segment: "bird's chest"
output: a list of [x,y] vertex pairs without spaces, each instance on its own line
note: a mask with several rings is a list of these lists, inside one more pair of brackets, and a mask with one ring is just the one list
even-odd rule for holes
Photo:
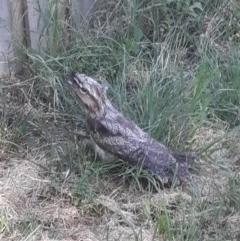
[[111,131],[112,130],[108,128],[101,123],[101,119],[95,118],[89,118],[86,120],[86,124],[89,131],[90,131],[90,135],[94,138],[104,138],[112,135]]
[[119,127],[118,123],[110,121],[104,119],[104,121],[101,119],[92,119],[88,118],[86,122],[88,128],[92,139],[95,144],[102,148],[111,152],[115,152],[117,155],[121,154],[123,150],[127,148],[127,136],[123,133]]

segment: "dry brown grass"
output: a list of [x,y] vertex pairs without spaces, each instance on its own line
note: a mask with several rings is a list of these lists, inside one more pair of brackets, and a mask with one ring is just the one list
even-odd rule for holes
[[[234,167],[238,169],[238,176],[240,172],[239,166],[233,151],[223,148],[225,139],[213,146],[221,149],[213,152],[210,159],[201,160],[202,167],[199,173],[192,175],[191,180],[182,187],[167,189],[154,193],[144,190],[137,192],[129,191],[126,187],[116,186],[112,183],[109,195],[96,195],[94,200],[76,207],[72,201],[72,187],[77,180],[77,175],[72,173],[66,178],[54,184],[50,174],[44,169],[32,162],[36,162],[47,167],[46,156],[34,153],[22,156],[17,153],[2,153],[0,165],[0,216],[1,240],[132,240],[155,240],[164,239],[166,230],[157,231],[158,219],[160,214],[167,212],[173,227],[183,223],[190,225],[193,217],[195,223],[199,225],[202,240],[212,240],[211,232],[216,232],[216,225],[224,225],[225,232],[230,231],[237,241],[240,233],[238,225],[240,213],[232,210],[228,204],[229,178],[232,174],[230,170]],[[205,145],[224,135],[224,132],[202,127],[196,133],[194,140],[194,146]],[[214,220],[215,210],[222,212],[221,219]],[[174,236],[174,240],[181,240],[181,234]],[[235,151],[239,151],[236,146]],[[227,204],[221,203],[223,200]]]

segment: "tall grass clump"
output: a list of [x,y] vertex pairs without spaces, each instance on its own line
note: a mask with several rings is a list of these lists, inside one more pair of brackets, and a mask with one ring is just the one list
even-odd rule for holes
[[[74,38],[67,49],[62,42],[59,49],[53,49],[61,39],[61,26],[55,22],[54,11],[50,11],[46,13],[47,22],[45,31],[53,31],[54,35],[49,40],[47,51],[36,52],[28,50],[29,61],[27,67],[34,72],[35,76],[39,77],[35,84],[34,92],[41,101],[51,102],[53,107],[64,108],[66,98],[61,97],[67,95],[63,81],[64,75],[71,69],[91,75],[100,76],[106,79],[114,91],[117,104],[120,104],[120,109],[124,108],[124,102],[130,99],[130,105],[142,109],[142,114],[138,110],[134,119],[143,124],[156,126],[156,121],[160,116],[153,117],[153,113],[159,113],[164,116],[168,109],[170,119],[170,110],[179,111],[178,116],[191,115],[198,112],[201,120],[209,109],[221,115],[225,111],[218,106],[221,102],[215,100],[222,99],[223,91],[225,96],[233,95],[235,84],[233,90],[224,87],[224,83],[220,85],[216,79],[221,75],[221,65],[217,63],[209,63],[209,56],[205,55],[202,64],[205,60],[207,65],[201,64],[197,66],[195,57],[200,58],[195,50],[199,48],[201,31],[205,17],[203,13],[205,9],[209,11],[222,5],[216,2],[207,3],[203,1],[196,2],[190,1],[179,1],[168,3],[164,1],[160,2],[137,1],[112,3],[106,5],[105,11],[103,11],[105,5],[97,7],[102,11],[97,11],[90,20],[88,28],[78,31],[71,27]],[[134,78],[134,71],[146,75],[137,77],[138,90],[134,89],[126,91],[129,85],[137,83],[130,83]],[[183,102],[191,103],[187,109],[189,113],[182,113],[187,108],[179,106]],[[154,93],[148,98],[147,93],[154,87]],[[202,55],[209,50],[202,47],[200,54]],[[187,64],[194,56],[193,66]],[[223,87],[221,92],[215,93],[218,87]],[[147,101],[153,110],[151,111],[148,106],[144,107]],[[234,103],[237,103],[237,96],[234,96]],[[234,116],[229,114],[236,119],[236,109]],[[191,81],[188,76],[196,80]],[[231,74],[231,68],[227,72]],[[216,96],[212,102],[212,96]],[[165,129],[163,124],[161,128]],[[132,113],[131,109],[127,110]],[[169,110],[167,102],[170,106]]]
[[[185,1],[168,2],[164,1],[135,1],[121,1],[98,5],[94,14],[89,19],[87,25],[83,25],[81,30],[77,29],[69,22],[58,22],[57,1],[50,1],[48,7],[43,12],[45,23],[42,33],[51,33],[46,46],[41,49],[19,49],[29,58],[24,64],[28,76],[31,76],[29,89],[25,91],[25,99],[30,99],[33,106],[41,111],[52,113],[52,119],[77,120],[83,123],[83,116],[78,102],[74,101],[66,88],[64,79],[67,73],[73,70],[104,79],[109,88],[109,97],[117,108],[141,126],[146,131],[178,152],[185,151],[187,140],[191,139],[197,129],[204,125],[208,125],[215,117],[234,126],[239,125],[239,106],[238,62],[237,58],[239,51],[232,50],[229,58],[223,57],[220,62],[220,51],[214,47],[212,38],[219,44],[220,40],[215,38],[211,34],[218,34],[222,30],[222,41],[226,39],[225,33],[227,26],[218,20],[218,16],[224,11],[225,2]],[[65,25],[72,37],[71,41],[67,44],[62,37]],[[215,10],[212,19],[212,23],[206,23],[206,15]],[[24,126],[20,130],[23,137],[27,130]],[[214,20],[218,24],[220,30],[214,27]],[[209,35],[211,26],[215,29]],[[235,23],[232,28],[237,29]]]

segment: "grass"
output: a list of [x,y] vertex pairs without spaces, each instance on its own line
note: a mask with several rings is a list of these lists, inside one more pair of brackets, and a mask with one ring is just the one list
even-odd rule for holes
[[[69,26],[72,37],[71,43],[67,46],[62,34],[64,24],[58,21],[54,1],[49,2],[51,11],[44,13],[46,24],[43,32],[52,32],[48,47],[43,50],[19,48],[20,53],[29,58],[23,63],[25,72],[19,79],[13,76],[1,79],[0,90],[1,95],[0,116],[0,144],[1,148],[0,163],[0,220],[1,240],[75,240],[83,237],[90,240],[238,240],[240,236],[239,223],[240,219],[239,184],[240,186],[239,163],[240,85],[239,54],[239,3],[235,1],[140,1],[135,0],[126,2],[120,1],[97,6],[97,11],[79,31]],[[80,105],[67,90],[64,81],[64,76],[70,70],[76,70],[103,79],[108,86],[108,95],[116,107],[154,137],[168,146],[174,152],[196,152],[200,170],[192,174],[190,180],[182,186],[163,189],[159,186],[155,179],[139,167],[131,167],[119,162],[103,163],[93,154],[81,132],[85,131],[84,118]]]

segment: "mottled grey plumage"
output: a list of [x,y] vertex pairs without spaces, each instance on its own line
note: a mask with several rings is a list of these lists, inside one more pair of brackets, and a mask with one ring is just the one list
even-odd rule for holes
[[189,166],[185,156],[180,157],[172,155],[165,146],[149,136],[148,134],[143,131],[132,121],[127,119],[123,114],[113,107],[106,94],[106,89],[104,86],[93,79],[83,74],[72,73],[67,77],[67,81],[71,90],[74,92],[81,101],[85,109],[86,119],[86,123],[95,146],[95,150],[104,158],[105,154],[110,154],[119,158],[133,165],[139,164],[159,177],[163,183],[167,183],[171,182],[175,173],[177,182],[184,180],[188,175]]

